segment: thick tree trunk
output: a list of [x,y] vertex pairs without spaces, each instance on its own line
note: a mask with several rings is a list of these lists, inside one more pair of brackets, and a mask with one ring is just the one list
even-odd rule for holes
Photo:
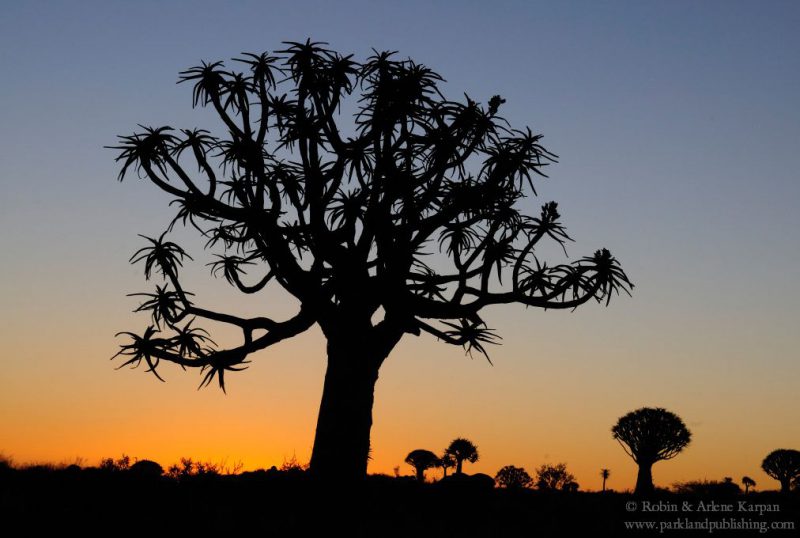
[[635,491],[635,494],[640,495],[648,495],[654,493],[654,488],[652,476],[652,463],[646,462],[640,462]]
[[310,466],[311,473],[315,478],[327,482],[356,481],[365,478],[370,449],[370,435],[375,386],[380,365],[385,357],[381,353],[369,352],[374,346],[368,346],[353,338],[338,338],[334,340],[328,339],[328,362]]
[[784,493],[789,493],[791,489],[791,485],[792,479],[787,477],[780,479],[781,488],[781,492]]
[[463,462],[463,460],[459,459],[457,459],[456,468],[455,474],[460,475],[462,474]]

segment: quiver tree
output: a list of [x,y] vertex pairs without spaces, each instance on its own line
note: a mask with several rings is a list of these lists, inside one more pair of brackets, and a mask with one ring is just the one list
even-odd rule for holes
[[652,465],[658,461],[671,459],[681,452],[689,443],[691,439],[691,434],[679,417],[673,413],[662,408],[640,408],[621,417],[612,429],[613,436],[639,467],[635,491],[636,494],[651,494],[654,490],[652,475]]
[[756,483],[753,479],[748,476],[743,476],[741,481],[742,483],[745,487],[745,494],[749,493],[750,488],[755,488],[756,484]]
[[611,473],[609,469],[605,468],[604,468],[602,469],[601,470],[600,475],[602,479],[602,491],[605,492],[606,490],[606,484],[607,480],[610,476]]
[[455,438],[450,444],[445,451],[445,453],[451,456],[456,462],[456,469],[455,474],[459,475],[462,474],[463,464],[464,461],[471,463],[477,462],[479,458],[479,454],[476,446],[470,441],[464,438]]
[[449,453],[445,451],[441,457],[439,458],[439,462],[438,466],[442,468],[443,473],[443,477],[447,477],[447,469],[455,467],[456,461],[454,457]]
[[[485,354],[485,345],[497,339],[479,315],[486,306],[516,303],[544,309],[573,309],[593,299],[605,303],[622,290],[628,294],[632,284],[606,248],[571,263],[549,264],[538,257],[536,248],[548,239],[562,245],[569,240],[555,202],[545,203],[538,214],[526,215],[520,204],[556,156],[541,146],[541,135],[513,128],[497,114],[504,100],[494,95],[485,106],[468,97],[458,102],[444,98],[437,87],[442,77],[422,65],[389,52],[376,53],[362,63],[310,41],[290,44],[273,54],[244,54],[234,62],[243,70],[228,69],[222,62],[204,63],[181,73],[179,82],[193,83],[193,105],[211,108],[223,124],[223,137],[205,130],[147,127],[119,141],[120,180],[132,169],[168,194],[177,210],[174,221],[194,227],[208,239],[207,247],[218,256],[212,271],[242,293],[255,294],[277,285],[297,300],[297,314],[283,321],[264,316],[249,318],[203,308],[180,281],[181,262],[189,258],[179,246],[160,237],[133,259],[144,261],[146,277],[157,270],[165,279],[138,309],[151,312],[151,324],[141,333],[125,333],[131,340],[120,348],[129,366],[144,363],[156,377],[163,361],[204,371],[203,386],[216,379],[224,389],[225,374],[240,369],[257,352],[318,325],[326,338],[328,361],[310,466],[315,476],[362,477],[366,474],[374,388],[380,366],[404,335],[428,333],[443,342]],[[199,326],[203,320],[230,325],[241,331],[241,344],[219,349]],[[349,123],[342,111],[355,110]]]
[[424,482],[424,474],[427,469],[438,466],[440,462],[438,457],[431,451],[423,449],[417,449],[410,452],[405,459],[405,463],[409,464],[415,469],[416,477],[419,482]]
[[767,475],[774,479],[779,481],[781,485],[781,492],[789,492],[793,481],[800,477],[800,451],[792,449],[776,449],[766,456],[762,463],[762,468]]

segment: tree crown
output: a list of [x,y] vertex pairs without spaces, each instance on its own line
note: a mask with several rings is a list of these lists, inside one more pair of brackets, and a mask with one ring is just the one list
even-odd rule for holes
[[671,459],[683,450],[689,443],[691,439],[691,434],[681,419],[673,413],[662,408],[640,408],[621,417],[612,429],[613,436],[634,461],[641,464],[651,464],[661,460]]
[[467,461],[474,464],[479,458],[479,454],[476,446],[470,441],[464,438],[455,438],[450,444],[446,450],[446,453],[451,455],[458,461]]
[[405,459],[405,462],[418,470],[424,470],[435,467],[439,464],[439,458],[431,451],[423,449],[417,449],[410,452]]
[[[207,130],[149,126],[119,141],[120,181],[133,169],[172,197],[177,211],[173,223],[194,227],[208,239],[207,247],[217,252],[211,271],[241,292],[252,294],[276,283],[299,301],[299,312],[289,319],[245,318],[200,307],[178,279],[182,261],[189,255],[162,235],[130,260],[144,263],[147,279],[157,270],[166,281],[137,310],[151,312],[151,324],[141,335],[125,332],[131,341],[119,349],[132,367],[144,361],[154,375],[161,360],[208,371],[201,386],[216,378],[224,390],[224,372],[241,369],[249,354],[301,333],[318,323],[328,338],[341,333],[343,325],[376,337],[365,342],[396,343],[403,334],[429,333],[442,341],[486,354],[484,345],[497,340],[478,313],[487,305],[515,303],[544,308],[572,309],[592,299],[607,303],[614,294],[629,293],[632,285],[614,257],[605,248],[571,263],[550,265],[537,257],[534,247],[547,238],[563,246],[569,240],[555,202],[544,203],[538,216],[525,215],[519,202],[535,191],[534,182],[557,157],[541,145],[541,135],[513,128],[497,114],[504,100],[494,95],[485,106],[466,95],[463,101],[446,100],[437,86],[444,79],[425,66],[390,52],[376,52],[362,64],[317,42],[291,42],[273,54],[244,53],[234,61],[242,70],[229,69],[221,62],[205,63],[182,72],[179,82],[193,84],[193,105],[212,108],[221,121],[227,136],[217,137]],[[190,326],[197,317],[241,329],[242,345],[219,350],[202,329]],[[248,281],[247,271],[260,270],[262,276]],[[354,110],[351,122],[343,121],[343,110]],[[380,308],[384,319],[372,323]]]
[[776,449],[766,456],[762,463],[762,468],[767,475],[777,480],[785,480],[800,477],[800,451],[792,449]]

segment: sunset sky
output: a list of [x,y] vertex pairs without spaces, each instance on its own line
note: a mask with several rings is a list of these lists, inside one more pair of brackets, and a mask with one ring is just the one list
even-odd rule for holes
[[[149,317],[131,312],[139,303],[125,294],[153,289],[127,258],[144,243],[136,234],[159,235],[174,216],[169,197],[132,174],[120,185],[114,152],[102,148],[141,125],[221,128],[208,112],[191,109],[191,87],[175,84],[178,72],[205,60],[227,60],[241,53],[280,49],[282,41],[311,38],[362,61],[376,50],[394,50],[434,69],[447,80],[442,92],[456,100],[465,93],[484,103],[496,93],[508,100],[500,111],[514,126],[544,133],[544,146],[560,156],[530,207],[555,199],[572,238],[568,256],[575,259],[607,246],[637,285],[632,298],[622,296],[606,307],[591,303],[572,313],[505,307],[488,310],[485,318],[504,340],[490,351],[494,365],[430,338],[406,336],[384,365],[376,391],[370,472],[412,471],[402,460],[414,448],[440,451],[456,436],[468,437],[478,446],[481,458],[466,471],[492,474],[508,463],[534,471],[540,464],[565,462],[583,489],[600,489],[600,468],[611,469],[610,488],[634,488],[636,467],[610,435],[617,417],[642,406],[665,407],[682,417],[693,434],[692,444],[677,458],[653,467],[657,487],[688,480],[754,477],[760,490],[778,486],[759,469],[763,457],[775,448],[800,448],[800,177],[800,5],[796,2],[458,2],[452,1],[360,2],[4,2],[0,12],[0,453],[19,462],[96,462],[125,454],[169,464],[184,456],[257,468],[310,457],[325,367],[324,340],[318,328],[256,355],[248,371],[229,376],[227,396],[214,386],[198,391],[199,374],[163,365],[164,384],[142,369],[115,371],[116,332],[143,330]],[[200,303],[242,314],[286,315],[296,307],[277,292],[246,299],[208,272],[202,241],[188,230],[172,234],[196,260],[187,267],[186,282]],[[214,333],[222,343],[233,335]]]

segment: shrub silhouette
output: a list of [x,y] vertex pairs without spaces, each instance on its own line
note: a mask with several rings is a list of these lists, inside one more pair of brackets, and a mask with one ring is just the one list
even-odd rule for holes
[[455,438],[450,444],[445,451],[445,452],[453,457],[456,462],[456,474],[460,475],[462,472],[463,462],[466,461],[470,463],[474,463],[478,461],[479,455],[477,448],[472,442],[464,438]]
[[766,456],[762,463],[762,468],[767,475],[774,479],[779,481],[781,485],[781,492],[785,493],[790,491],[793,480],[797,479],[800,475],[800,451],[792,449],[776,449]]
[[502,487],[509,489],[518,489],[530,487],[533,481],[530,475],[526,472],[524,468],[508,465],[500,469],[495,476],[495,481]]
[[544,464],[536,470],[536,488],[540,490],[548,491],[577,489],[577,484],[573,475],[568,472],[565,462],[552,465]]
[[427,469],[438,466],[440,462],[439,458],[431,451],[423,449],[417,449],[410,452],[407,456],[404,461],[415,469],[416,477],[419,482],[424,482],[424,474]]
[[111,472],[128,470],[130,467],[130,457],[123,454],[119,459],[115,460],[112,458],[107,458],[101,459],[100,463],[99,468],[104,471],[111,471]]
[[756,483],[753,479],[748,476],[743,476],[741,481],[742,483],[745,487],[745,494],[749,493],[749,491],[752,487],[754,489],[756,485]]
[[[133,255],[131,263],[143,263],[146,280],[157,273],[167,282],[140,296],[138,311],[150,313],[149,325],[141,332],[122,332],[129,340],[119,348],[127,366],[146,364],[147,370],[161,380],[160,364],[168,362],[203,372],[202,387],[216,380],[224,391],[227,374],[244,369],[252,354],[318,326],[327,340],[328,359],[310,467],[318,478],[361,479],[366,475],[375,386],[381,364],[405,335],[431,334],[440,341],[488,356],[484,346],[498,339],[479,314],[486,306],[516,303],[543,309],[573,309],[591,300],[608,304],[612,297],[633,287],[615,258],[605,248],[571,263],[550,265],[537,257],[542,240],[562,245],[569,240],[555,202],[544,203],[538,215],[528,216],[524,198],[535,193],[533,182],[557,157],[541,145],[541,135],[512,128],[497,114],[505,99],[495,95],[484,106],[468,97],[461,103],[444,98],[437,87],[442,77],[412,60],[398,60],[393,52],[377,52],[362,63],[310,40],[290,43],[274,54],[245,53],[234,61],[244,70],[227,69],[222,62],[203,63],[180,73],[180,81],[193,84],[193,105],[212,108],[228,136],[220,138],[203,129],[146,128],[119,139],[120,181],[132,169],[166,193],[176,205],[175,223],[195,228],[209,240],[205,248],[217,251],[211,270],[241,293],[254,294],[277,285],[297,300],[297,314],[283,321],[264,316],[247,318],[202,307],[179,279],[183,263],[193,258],[163,234]],[[242,334],[241,344],[221,349],[198,324],[204,321],[231,326]],[[340,112],[350,96],[358,108],[351,122],[343,121]],[[247,272],[262,274],[248,281]]]
[[722,497],[733,497],[741,494],[741,488],[730,478],[726,478],[722,481],[708,480],[699,480],[683,482],[678,482],[672,485],[672,489],[675,493],[715,498]]
[[652,475],[652,465],[659,461],[673,458],[687,446],[691,439],[691,434],[679,417],[673,413],[662,408],[640,408],[621,417],[611,431],[614,437],[639,467],[635,490],[636,494],[652,494],[654,490]]
[[131,465],[129,469],[130,473],[143,478],[154,478],[162,476],[164,474],[164,470],[161,465],[156,462],[144,459],[146,460],[140,460]]

